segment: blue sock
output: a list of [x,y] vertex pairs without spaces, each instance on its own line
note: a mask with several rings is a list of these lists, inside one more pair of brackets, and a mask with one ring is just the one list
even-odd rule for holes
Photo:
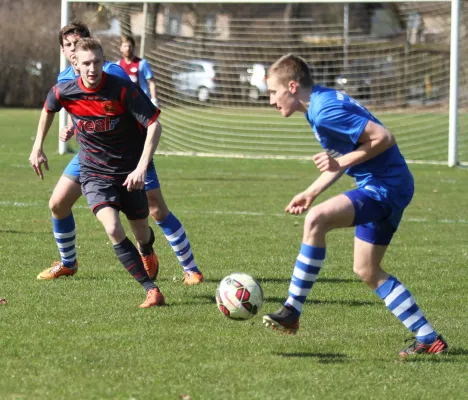
[[60,254],[63,265],[69,268],[75,266],[76,259],[75,236],[76,238],[75,223],[72,212],[68,217],[58,220],[52,217],[53,225],[53,229],[54,235]]
[[185,272],[200,272],[197,267],[191,248],[184,229],[179,220],[170,212],[169,215],[161,222],[156,223],[162,230],[166,238],[167,239]]
[[302,243],[299,255],[298,255],[289,288],[288,297],[284,305],[291,305],[297,310],[299,314],[301,313],[307,296],[309,293],[316,279],[324,261],[326,252],[326,248],[320,248]]
[[389,279],[378,287],[375,292],[385,303],[390,310],[415,336],[418,341],[425,344],[432,344],[437,338],[437,334],[424,316],[422,312],[419,308],[410,292],[394,277],[390,275]]

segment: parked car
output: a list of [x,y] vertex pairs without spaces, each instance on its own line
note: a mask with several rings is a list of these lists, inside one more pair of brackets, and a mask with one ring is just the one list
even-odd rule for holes
[[243,90],[243,97],[251,101],[257,101],[263,98],[268,97],[268,91],[266,81],[266,75],[269,65],[262,64],[258,63],[253,64],[241,67],[239,74],[239,80],[242,86]]
[[371,59],[358,59],[351,62],[346,73],[342,73],[335,78],[335,88],[346,93],[359,100],[383,100],[386,95],[392,95],[390,90],[391,86],[396,87],[394,80],[396,75],[396,69],[391,56],[387,57]]
[[196,97],[201,102],[205,102],[209,100],[216,91],[216,83],[214,79],[216,74],[215,69],[215,64],[212,60],[193,59],[192,60],[180,61],[171,66],[172,72],[172,79],[175,90],[180,93],[183,94]]

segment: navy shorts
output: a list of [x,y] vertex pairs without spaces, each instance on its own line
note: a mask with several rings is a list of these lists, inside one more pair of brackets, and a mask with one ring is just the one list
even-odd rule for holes
[[149,214],[148,203],[145,190],[134,190],[129,192],[125,186],[122,186],[123,181],[119,182],[96,177],[84,179],[81,185],[83,195],[86,197],[87,202],[94,214],[104,207],[111,207],[123,212],[129,220],[135,220],[147,218]]
[[[74,182],[80,184],[80,173],[79,158],[77,153],[64,170],[63,174]],[[147,191],[153,189],[159,188],[160,184],[158,178],[154,164],[151,162],[148,168],[145,183],[145,190]]]
[[[405,207],[397,205],[388,199],[388,191],[384,190],[380,187],[367,185],[363,187],[343,193],[352,201],[355,211],[355,216],[353,224],[355,227],[355,236],[360,239],[369,243],[380,245],[388,245],[397,229],[402,218]],[[409,204],[413,193],[411,193],[403,203]]]

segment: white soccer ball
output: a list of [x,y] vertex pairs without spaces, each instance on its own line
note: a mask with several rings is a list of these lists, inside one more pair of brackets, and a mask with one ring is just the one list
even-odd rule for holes
[[230,319],[245,320],[249,319],[258,313],[263,304],[263,292],[259,283],[252,276],[242,273],[234,273],[225,277],[220,283],[216,292],[216,298],[217,306],[221,313]]

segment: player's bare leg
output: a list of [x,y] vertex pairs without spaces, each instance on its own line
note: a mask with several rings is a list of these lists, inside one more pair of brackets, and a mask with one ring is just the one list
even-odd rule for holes
[[184,284],[195,285],[204,282],[204,276],[198,268],[193,255],[192,250],[184,229],[182,225],[175,215],[170,212],[165,202],[160,187],[146,191],[147,195],[150,214],[157,224],[160,227],[178,259],[180,264],[184,270]]
[[354,248],[354,271],[385,303],[387,307],[415,336],[415,338],[410,346],[398,352],[401,358],[418,354],[436,354],[448,352],[448,346],[442,336],[438,335],[427,320],[422,312],[419,308],[409,290],[394,277],[385,272],[380,266],[388,246],[372,244],[355,237]]
[[74,218],[72,212],[72,208],[81,195],[81,187],[78,182],[64,175],[62,175],[57,184],[49,201],[49,207],[52,213],[53,229],[56,242],[62,259],[53,263],[52,266],[41,272],[36,278],[40,280],[46,280],[55,279],[64,276],[72,276],[77,272],[78,268],[76,257],[75,241],[76,235]]
[[299,319],[305,301],[314,284],[325,258],[326,234],[333,229],[352,226],[354,219],[355,211],[351,201],[346,195],[338,195],[310,209],[305,219],[301,249],[297,259],[289,289],[288,297],[283,306],[274,313],[268,314],[263,317],[263,323],[266,327],[295,335],[299,327]]

